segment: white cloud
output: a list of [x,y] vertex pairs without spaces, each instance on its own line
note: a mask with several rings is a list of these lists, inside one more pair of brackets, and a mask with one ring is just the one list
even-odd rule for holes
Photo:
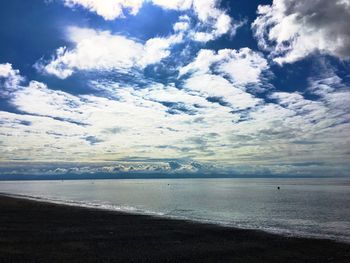
[[217,8],[219,1],[214,0],[210,0],[206,1],[195,0],[193,3],[193,8],[197,14],[198,18],[203,24],[203,25],[212,28],[208,31],[202,32],[194,31],[193,36],[196,41],[205,42],[215,39],[225,34],[230,32],[234,34],[237,28],[242,25],[239,23],[233,26],[233,22],[230,16],[223,10]]
[[179,69],[179,75],[181,76],[188,73],[204,74],[210,72],[210,66],[218,60],[223,59],[221,58],[217,58],[215,52],[211,50],[207,49],[201,49],[198,53],[196,59],[195,57],[194,61],[187,65]]
[[60,118],[80,122],[84,122],[84,118],[76,118],[80,115],[75,111],[84,104],[78,97],[66,93],[61,91],[57,91],[49,89],[46,85],[40,82],[35,81],[31,81],[28,86],[16,92],[11,100],[12,104],[16,106],[20,110],[27,113],[32,114],[43,116],[48,116],[56,118]]
[[189,24],[186,22],[177,22],[176,24],[175,22],[173,29],[174,27],[174,31],[185,31],[189,28]]
[[134,67],[138,67],[142,68],[148,65],[160,62],[163,58],[167,57],[170,53],[169,49],[175,44],[181,42],[182,38],[181,34],[171,36],[167,38],[154,38],[150,39],[144,44],[135,41],[119,35],[114,35],[108,31],[100,31],[74,27],[69,29],[69,38],[75,44],[75,48],[69,50],[64,47],[59,48],[56,53],[56,57],[46,65],[41,66],[46,73],[55,75],[60,78],[64,79],[73,74],[77,70],[95,70],[104,71],[111,70],[126,71]]
[[190,17],[186,15],[184,15],[179,17],[179,22],[175,23],[173,27],[173,28],[175,32],[180,31],[187,31],[190,27]]
[[304,96],[296,92],[291,93],[287,92],[275,92],[270,95],[270,98],[277,100],[279,104],[288,109],[292,110],[295,114],[304,118],[305,122],[309,122],[310,124],[319,122],[327,116],[328,112],[328,108],[321,102],[309,100],[304,98]]
[[[5,144],[1,148],[1,156],[8,161],[14,158],[24,158],[39,161],[63,161],[68,159],[78,161],[103,161],[124,158],[131,155],[148,158],[152,155],[161,156],[165,158],[183,158],[185,153],[189,156],[206,156],[213,149],[203,150],[198,137],[207,137],[208,148],[214,139],[210,134],[225,133],[233,116],[229,108],[208,101],[200,93],[187,90],[181,90],[172,85],[168,86],[157,85],[147,87],[143,89],[135,89],[131,87],[119,87],[118,82],[115,89],[110,87],[113,83],[104,84],[108,90],[112,90],[119,99],[115,100],[96,97],[91,95],[75,96],[59,90],[52,90],[42,83],[31,81],[29,85],[16,91],[10,101],[14,107],[27,115],[3,113],[9,121],[0,128],[0,139],[6,136]],[[183,107],[194,110],[195,114],[189,114]],[[215,125],[219,120],[224,124],[219,127]],[[25,137],[18,144],[17,136]],[[14,125],[15,119],[19,120],[18,124]],[[27,154],[31,148],[31,155]],[[163,102],[169,103],[167,107]],[[28,123],[22,125],[22,121]]]
[[123,11],[125,9],[131,10],[131,14],[136,15],[144,2],[150,2],[164,9],[177,10],[186,12],[192,9],[199,22],[193,30],[189,28],[190,23],[180,21],[174,25],[174,31],[184,31],[189,30],[191,38],[196,41],[205,42],[215,39],[227,33],[231,33],[234,34],[238,27],[242,25],[241,23],[233,24],[233,21],[224,9],[219,8],[220,0],[150,0],[68,0],[63,0],[66,6],[72,7],[81,6],[101,16],[106,20],[112,20],[124,16]]
[[24,79],[20,74],[19,70],[15,69],[13,69],[11,64],[7,63],[3,64],[0,64],[0,97],[6,97],[8,96],[14,91],[18,88],[18,86]]
[[263,71],[267,70],[269,68],[266,59],[262,55],[247,48],[243,48],[239,50],[223,50],[221,55],[219,50],[218,56],[223,55],[225,58],[222,63],[219,64],[218,70],[225,74],[227,74],[235,84],[240,85],[244,85],[250,83],[257,83],[260,81],[260,77]]
[[[14,91],[9,102],[23,113],[19,114],[0,111],[0,154],[2,162],[10,162],[16,160],[61,162],[65,161],[86,162],[100,162],[132,159],[132,155],[145,160],[158,156],[167,159],[181,159],[214,162],[223,169],[232,169],[235,165],[244,166],[243,170],[250,171],[270,167],[273,172],[299,172],[292,163],[311,162],[317,161],[329,164],[339,163],[345,166],[344,155],[350,145],[348,134],[350,128],[349,89],[341,80],[332,75],[316,80],[310,80],[310,87],[308,91],[321,97],[319,101],[308,100],[303,93],[274,92],[269,95],[272,102],[268,103],[239,88],[223,77],[209,72],[211,61],[207,62],[202,61],[196,65],[197,72],[184,80],[182,86],[154,84],[142,88],[123,85],[117,82],[94,82],[100,90],[104,89],[119,99],[99,97],[92,95],[73,95],[63,91],[51,89],[41,82],[31,81],[28,86],[22,86]],[[156,164],[148,166],[137,164],[132,169],[139,170],[160,168]],[[77,170],[83,172],[95,170],[87,168]],[[8,70],[1,74],[8,76]],[[211,52],[215,57],[220,53]],[[104,165],[105,169],[115,169]],[[281,163],[289,164],[281,167]]]
[[216,52],[211,50],[201,49],[197,56],[193,62],[179,69],[180,76],[190,72],[197,74],[209,73],[212,72],[211,67],[213,67],[215,72],[221,73],[223,76],[227,76],[236,85],[245,85],[251,83],[259,83],[261,80],[261,74],[269,68],[266,59],[262,55],[247,48],[243,48],[239,50],[229,49],[223,49]]
[[176,0],[172,1],[162,0],[151,0],[154,4],[166,9],[181,10],[183,11],[188,10],[193,10],[194,13],[199,21],[193,29],[188,28],[188,23],[181,22],[175,23],[175,30],[179,30],[179,26],[184,30],[189,30],[189,36],[194,40],[200,42],[207,42],[218,38],[225,34],[229,33],[234,34],[239,27],[242,26],[242,23],[233,23],[233,19],[227,14],[226,10],[219,7],[221,0]]
[[8,78],[12,76],[18,75],[19,71],[13,69],[11,64],[7,63],[3,64],[0,64],[0,77],[4,78]]
[[193,0],[174,0],[170,1],[166,0],[151,0],[153,3],[154,4],[166,9],[181,10],[187,10],[191,8]]
[[264,5],[258,7],[258,17],[252,25],[256,37],[260,47],[271,52],[271,55],[277,63],[291,63],[301,59],[310,54],[316,51],[335,56],[341,59],[350,59],[350,30],[348,21],[350,20],[350,8],[349,1],[339,0],[330,1],[326,0],[318,0],[312,1],[304,0],[300,1],[294,0],[274,0],[272,5]]
[[188,30],[190,38],[196,41],[201,42],[207,42],[218,38],[225,34],[229,33],[234,34],[239,27],[242,26],[242,23],[234,23],[231,17],[227,14],[226,10],[219,7],[221,0],[175,0],[171,1],[163,0],[152,0],[153,4],[160,6],[163,8],[168,9],[185,11],[188,10],[193,10],[194,13],[199,21],[194,28],[189,28],[187,22],[179,22],[174,25],[174,30]]
[[[240,28],[241,24],[239,23],[233,25],[233,21],[229,15],[223,10],[218,8],[219,1],[215,0],[210,0],[204,1],[198,0],[194,0],[193,4],[193,8],[197,15],[203,26],[208,27],[210,29],[203,32],[196,30],[192,32],[194,40],[202,42],[207,42],[214,39],[218,38],[227,33],[231,32],[233,35],[239,26]],[[201,26],[201,24],[198,25]]]
[[241,110],[253,107],[259,104],[260,100],[256,98],[250,94],[235,87],[229,82],[225,79],[219,76],[215,75],[204,74],[202,75],[197,75],[190,78],[186,81],[184,87],[188,90],[192,92],[196,92],[200,96],[208,97],[221,98],[224,102],[229,103],[232,108],[236,110]]
[[[295,92],[291,93],[285,92],[275,92],[270,95],[270,98],[277,100],[279,104],[295,113],[295,118],[302,118],[304,123],[300,127],[304,129],[308,128],[310,132],[314,133],[313,136],[317,137],[322,141],[331,141],[340,136],[344,143],[347,144],[346,134],[346,127],[350,120],[350,88],[342,83],[335,74],[322,77],[319,80],[311,79],[309,88],[307,90],[308,93],[319,96],[319,100],[312,100],[305,98],[305,95]],[[331,135],[332,131],[335,134]]]
[[145,0],[63,0],[65,5],[71,7],[80,6],[85,8],[92,12],[94,12],[98,15],[103,17],[106,20],[113,20],[119,17],[124,17],[124,13],[123,10],[126,9],[133,15],[137,14],[142,5]]
[[134,92],[134,94],[138,95],[145,99],[153,101],[164,102],[168,102],[181,103],[192,106],[196,104],[206,108],[210,105],[204,98],[188,93],[184,90],[179,89],[174,86],[168,85],[170,86],[165,86],[161,84],[152,85],[146,89],[141,89]]
[[180,34],[178,35],[173,35],[167,38],[158,38],[160,37],[150,39],[146,42],[143,48],[143,53],[139,62],[138,62],[140,66],[144,67],[148,65],[158,63],[164,58],[168,57],[170,54],[170,47],[175,44],[180,43],[182,40],[182,35]]

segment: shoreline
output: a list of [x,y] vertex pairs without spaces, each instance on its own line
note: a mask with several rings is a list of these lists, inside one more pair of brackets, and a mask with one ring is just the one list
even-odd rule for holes
[[3,196],[11,198],[16,198],[36,202],[66,206],[89,209],[100,211],[106,211],[120,213],[124,213],[128,215],[137,215],[153,217],[156,219],[163,219],[183,221],[196,224],[202,224],[211,225],[219,227],[230,228],[241,230],[254,231],[262,232],[268,234],[277,235],[286,238],[298,238],[305,239],[326,240],[339,243],[350,245],[350,240],[343,240],[331,237],[311,236],[300,234],[300,235],[269,231],[264,229],[248,228],[241,227],[230,224],[228,224],[202,220],[197,220],[184,217],[176,216],[172,216],[155,212],[150,211],[148,212],[135,209],[125,210],[122,209],[110,208],[91,203],[77,202],[77,201],[53,199],[17,194],[6,193],[0,192],[0,199],[2,195]]
[[208,223],[202,223],[186,220],[165,218],[160,216],[146,215],[96,208],[91,208],[60,204],[0,194],[0,262],[148,262],[226,262],[230,261],[243,262],[350,262],[350,244],[324,239],[289,237],[269,233],[259,230],[242,229]]

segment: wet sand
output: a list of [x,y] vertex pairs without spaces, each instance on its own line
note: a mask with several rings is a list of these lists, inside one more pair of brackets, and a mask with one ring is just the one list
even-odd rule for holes
[[4,196],[0,196],[0,262],[128,262],[278,262],[350,262],[350,244],[341,243],[328,240],[283,237],[259,231],[238,229],[178,220],[173,220],[142,215],[138,215],[109,211],[52,204]]

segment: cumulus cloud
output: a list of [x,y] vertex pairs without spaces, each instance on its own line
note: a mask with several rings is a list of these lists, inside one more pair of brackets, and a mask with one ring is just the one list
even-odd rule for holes
[[271,52],[271,55],[276,62],[281,64],[286,63],[291,63],[301,59],[317,51],[321,53],[331,55],[343,60],[350,59],[350,30],[348,21],[350,20],[350,5],[348,0],[336,0],[332,1],[324,0],[318,0],[312,1],[304,0],[300,1],[294,0],[274,0],[272,5],[260,5],[258,8],[258,16],[252,25],[255,35],[261,48]]
[[18,88],[19,85],[24,79],[20,74],[19,70],[15,69],[13,69],[12,65],[8,63],[4,63],[6,64],[0,64],[0,97],[7,97]]
[[196,41],[203,42],[207,42],[215,39],[229,32],[234,33],[239,26],[241,26],[240,24],[234,25],[231,17],[227,14],[225,10],[218,8],[220,1],[216,0],[192,0],[192,5],[189,5],[190,1],[183,1],[183,3],[180,7],[180,9],[189,9],[191,6],[199,21],[199,24],[196,25],[197,28],[193,29],[190,33],[191,37]]
[[225,34],[229,33],[234,34],[236,31],[243,24],[238,22],[234,23],[233,19],[230,17],[224,9],[219,8],[220,1],[216,0],[192,0],[192,6],[187,3],[191,1],[186,1],[179,9],[187,9],[191,6],[199,22],[195,27],[189,31],[189,34],[192,39],[199,42],[207,42],[218,38]]
[[256,106],[259,102],[259,100],[250,94],[235,87],[228,81],[220,76],[207,74],[202,75],[194,76],[188,79],[185,83],[184,87],[188,90],[192,92],[196,92],[198,95],[203,96],[214,102],[215,101],[220,104],[223,105],[229,104],[232,108],[236,110],[240,110]]
[[85,0],[63,0],[66,6],[71,7],[80,6],[85,8],[92,12],[94,12],[98,15],[103,17],[106,20],[113,20],[119,17],[124,17],[124,13],[123,10],[127,9],[130,13],[134,15],[138,12],[142,5],[144,1],[142,0]]
[[[169,1],[155,0],[151,3],[165,9],[177,10],[186,12],[186,14],[179,16],[179,20],[173,26],[175,34],[167,37],[155,37],[143,42],[106,31],[74,27],[68,28],[68,39],[75,47],[69,49],[65,47],[58,48],[51,61],[40,61],[35,65],[38,70],[54,75],[62,79],[69,77],[77,70],[91,71],[89,70],[107,71],[114,70],[125,73],[129,72],[132,68],[143,69],[149,65],[158,63],[163,59],[171,55],[172,47],[177,44],[189,39],[202,42],[213,40],[227,33],[234,33],[237,28],[241,26],[241,23],[233,23],[233,21],[224,9],[219,8],[220,1],[216,0],[185,0]],[[70,7],[81,6],[86,8],[102,16],[106,19],[112,19],[122,16],[124,7],[132,10],[133,14],[137,13],[141,6],[143,1],[132,1],[110,0],[106,1],[84,0],[65,0],[65,4]],[[192,13],[188,13],[191,9]]]
[[192,10],[196,18],[200,22],[194,27],[196,28],[190,30],[189,24],[191,23],[180,21],[173,26],[175,31],[183,30],[181,31],[189,30],[191,38],[196,41],[205,42],[215,39],[227,33],[234,33],[243,23],[234,23],[230,16],[223,9],[219,8],[220,0],[173,0],[169,1],[161,0],[138,0],[134,1],[130,0],[106,0],[102,1],[96,0],[63,0],[66,6],[71,7],[81,6],[101,16],[106,20],[113,20],[124,16],[123,10],[130,10],[131,14],[136,15],[144,2],[149,2],[164,9],[183,11],[187,11]]
[[[242,25],[241,23],[234,24],[232,19],[225,10],[219,7],[221,0],[175,0],[171,1],[161,0],[152,0],[153,4],[157,5],[163,8],[168,9],[184,11],[192,9],[199,22],[195,27],[196,28],[190,30],[190,36],[193,40],[201,42],[207,42],[215,39],[227,33],[235,33],[236,29]],[[188,29],[188,24],[182,22],[175,24],[175,29],[180,27]]]
[[197,55],[193,62],[179,69],[180,76],[188,73],[203,74],[213,72],[217,72],[224,76],[226,76],[236,85],[245,85],[251,83],[259,83],[261,80],[261,74],[269,68],[267,61],[262,55],[248,48],[243,48],[239,50],[229,49],[223,49],[216,52],[212,50],[202,49]]
[[107,71],[111,70],[126,71],[134,67],[139,68],[143,68],[148,65],[160,62],[164,58],[169,56],[171,46],[177,43],[181,42],[182,38],[181,34],[172,36],[165,38],[151,38],[143,44],[139,42],[129,39],[123,36],[113,34],[109,31],[101,31],[90,29],[71,27],[68,32],[70,41],[74,42],[75,48],[70,50],[65,47],[57,49],[55,57],[48,64],[43,65],[41,61],[37,67],[49,74],[53,74],[62,79],[66,78],[73,74],[75,70],[90,70]]
[[175,0],[171,1],[163,0],[152,0],[153,3],[167,9],[180,10],[186,10],[191,8],[193,1],[194,0]]
[[184,15],[179,17],[179,22],[175,23],[173,27],[173,28],[175,32],[180,31],[187,31],[190,27],[190,17],[186,15]]

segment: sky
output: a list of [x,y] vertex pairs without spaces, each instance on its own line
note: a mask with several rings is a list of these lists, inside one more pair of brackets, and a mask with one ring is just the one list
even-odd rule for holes
[[192,174],[201,175],[220,174],[236,176],[350,176],[350,0],[276,0],[270,1],[166,0],[12,0],[0,2],[0,176],[15,176],[21,174],[49,175],[118,174],[163,174],[167,175]]

